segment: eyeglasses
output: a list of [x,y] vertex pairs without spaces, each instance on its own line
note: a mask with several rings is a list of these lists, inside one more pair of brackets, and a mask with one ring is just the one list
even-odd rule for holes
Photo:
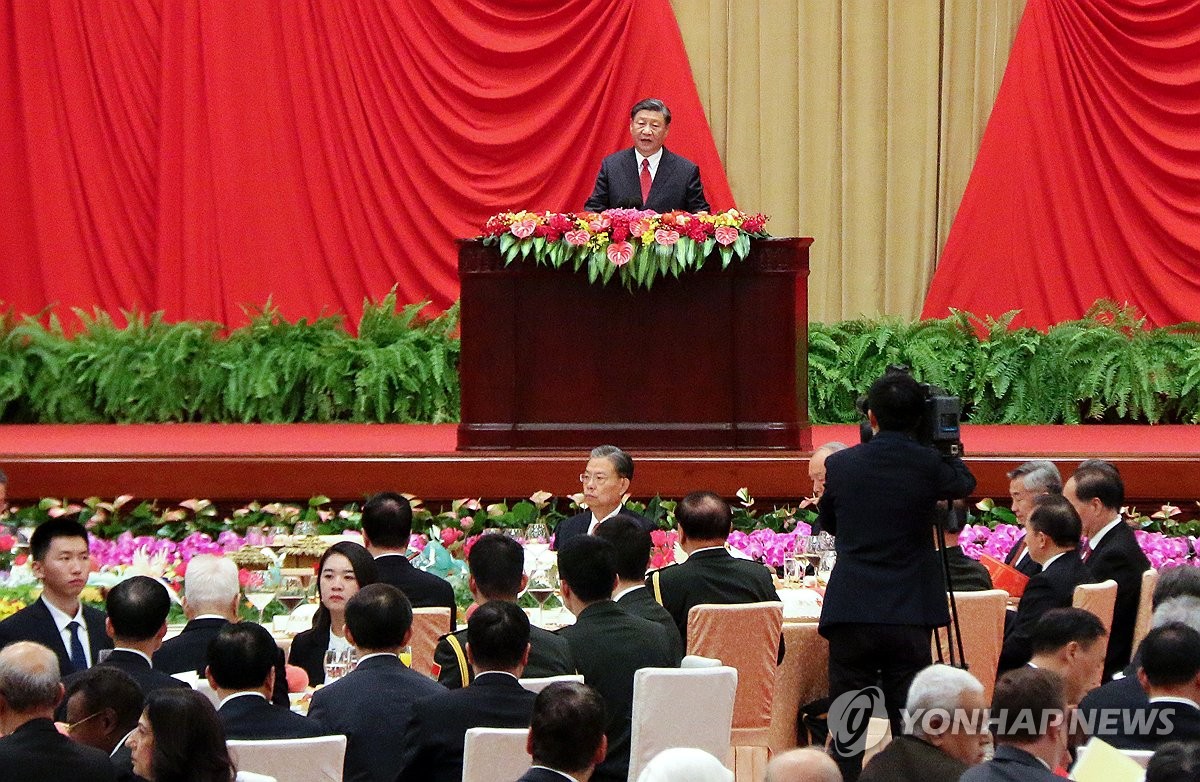
[[67,725],[65,729],[67,733],[71,733],[76,728],[82,724],[102,714],[104,710],[103,710],[92,713],[88,716]]
[[606,474],[593,474],[584,472],[580,474],[579,477],[581,484],[595,483],[597,486],[604,483],[611,477]]

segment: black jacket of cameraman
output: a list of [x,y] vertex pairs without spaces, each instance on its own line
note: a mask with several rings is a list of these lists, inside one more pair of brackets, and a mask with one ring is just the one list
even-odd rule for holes
[[931,627],[949,624],[945,583],[934,542],[932,521],[937,500],[968,497],[976,481],[959,456],[945,456],[905,434],[881,430],[871,441],[830,455],[826,462],[826,484],[819,506],[820,527],[836,536],[837,561],[826,590],[820,622],[821,633],[838,624],[869,624]]

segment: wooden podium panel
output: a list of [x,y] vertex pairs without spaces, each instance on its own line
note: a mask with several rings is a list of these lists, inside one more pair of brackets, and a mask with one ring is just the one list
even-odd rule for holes
[[590,284],[583,273],[516,262],[506,267],[497,249],[476,240],[460,240],[461,320],[461,417],[457,449],[588,449],[604,442],[637,449],[810,449],[807,409],[807,282],[809,237],[755,240],[748,258],[724,269],[712,258],[703,269],[656,281],[651,289],[627,290],[615,281],[606,286]]

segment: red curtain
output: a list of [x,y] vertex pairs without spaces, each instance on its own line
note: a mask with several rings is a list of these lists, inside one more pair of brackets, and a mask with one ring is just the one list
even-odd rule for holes
[[165,311],[169,318],[244,323],[242,307],[272,300],[289,318],[338,311],[356,319],[364,297],[379,298],[395,285],[402,299],[446,306],[458,297],[455,238],[476,235],[487,215],[510,208],[580,210],[604,154],[629,145],[627,109],[641,97],[661,96],[674,111],[669,147],[699,163],[714,210],[734,206],[668,0],[525,0],[508,4],[474,0],[345,0],[213,2],[209,0],[43,0],[4,3],[0,18],[0,156],[7,170],[1,178],[0,299],[20,312],[37,312],[48,305]]
[[1135,304],[1156,327],[1200,318],[1200,2],[1175,0],[1029,0],[968,186],[954,222],[924,307],[924,317],[944,317],[950,307],[994,315],[1021,308],[1021,324],[1041,327],[1081,316],[1098,297]]

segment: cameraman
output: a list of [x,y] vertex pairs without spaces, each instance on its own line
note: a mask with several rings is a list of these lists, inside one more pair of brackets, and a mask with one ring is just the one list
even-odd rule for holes
[[[906,372],[890,371],[872,384],[867,396],[869,423],[874,436],[865,443],[828,456],[825,489],[819,504],[820,527],[836,536],[837,561],[826,590],[818,631],[829,641],[829,680],[831,700],[849,691],[881,684],[893,736],[901,735],[900,711],[914,675],[931,664],[931,629],[950,623],[943,574],[931,533],[937,500],[968,497],[976,482],[959,456],[944,455],[914,439],[925,409],[926,389]],[[846,780],[856,780],[861,769],[861,754],[835,757]]]

